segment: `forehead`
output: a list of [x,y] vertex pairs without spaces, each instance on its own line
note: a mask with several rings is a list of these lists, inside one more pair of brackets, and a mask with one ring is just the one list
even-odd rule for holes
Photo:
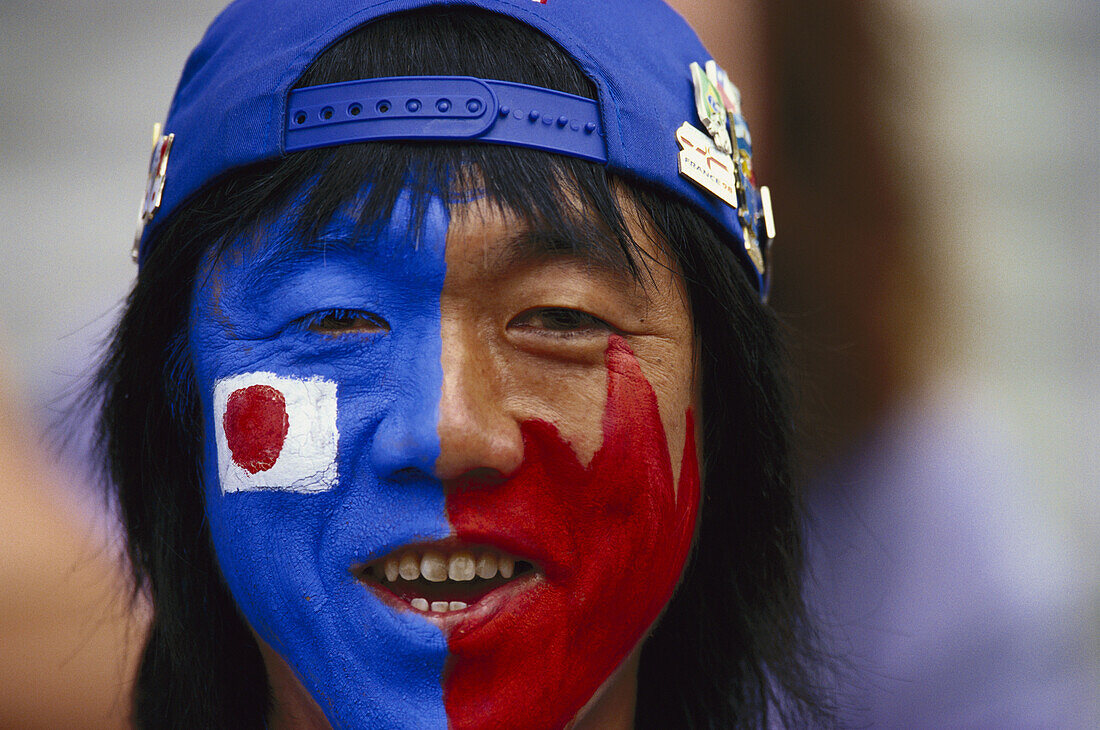
[[621,234],[600,215],[570,200],[563,207],[564,215],[528,218],[488,198],[480,191],[447,199],[431,195],[418,198],[404,190],[380,217],[363,194],[344,202],[320,227],[302,218],[308,209],[298,198],[275,215],[248,228],[245,233],[208,253],[199,277],[199,288],[216,278],[219,293],[232,283],[251,293],[263,292],[281,280],[313,264],[325,267],[358,261],[416,281],[418,271],[431,267],[430,260],[445,258],[447,269],[461,267],[473,275],[504,276],[542,264],[570,265],[589,274],[615,281],[624,288],[663,289],[653,275],[654,267],[668,273],[677,270],[662,241],[657,241],[624,196],[619,196],[624,214]]

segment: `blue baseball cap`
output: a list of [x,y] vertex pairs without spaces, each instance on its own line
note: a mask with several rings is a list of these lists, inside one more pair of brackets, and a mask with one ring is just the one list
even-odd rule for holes
[[[162,130],[155,131],[148,183],[134,246],[135,261],[144,261],[156,230],[205,185],[230,170],[311,148],[375,140],[430,140],[518,145],[595,161],[625,179],[651,185],[690,206],[714,224],[743,263],[763,297],[768,284],[767,251],[774,233],[768,189],[755,186],[751,165],[751,140],[740,109],[740,95],[685,21],[660,0],[236,0],[217,17],[188,59]],[[598,90],[596,101],[528,85],[462,76],[426,76],[367,79],[292,90],[311,63],[332,44],[364,24],[392,14],[431,6],[482,8],[514,19],[548,36],[570,56]]]

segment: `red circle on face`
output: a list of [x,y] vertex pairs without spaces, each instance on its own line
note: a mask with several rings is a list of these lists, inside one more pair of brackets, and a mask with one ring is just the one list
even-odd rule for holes
[[285,398],[281,392],[271,386],[258,384],[237,390],[230,394],[223,420],[223,425],[229,449],[234,463],[251,474],[270,469],[274,466],[282,450],[289,427]]

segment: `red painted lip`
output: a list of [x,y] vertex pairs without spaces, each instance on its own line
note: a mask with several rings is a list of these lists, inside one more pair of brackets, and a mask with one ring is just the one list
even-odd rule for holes
[[529,591],[545,583],[545,577],[539,572],[532,570],[487,593],[475,603],[466,608],[443,613],[425,612],[412,608],[410,604],[379,584],[372,581],[360,581],[374,592],[382,602],[399,611],[413,612],[439,627],[446,634],[466,634],[477,630],[491,621],[512,605],[514,601]]

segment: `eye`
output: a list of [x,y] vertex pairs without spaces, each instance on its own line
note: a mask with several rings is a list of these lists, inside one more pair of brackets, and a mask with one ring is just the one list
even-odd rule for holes
[[615,328],[595,315],[579,310],[561,307],[544,307],[525,311],[510,321],[508,327],[534,331],[542,330],[551,336],[563,336],[567,337],[597,334],[605,334],[609,331],[615,331]]
[[390,331],[390,326],[383,318],[375,314],[359,310],[337,309],[332,309],[311,314],[303,320],[305,328],[313,332],[336,335],[344,333],[381,333]]

